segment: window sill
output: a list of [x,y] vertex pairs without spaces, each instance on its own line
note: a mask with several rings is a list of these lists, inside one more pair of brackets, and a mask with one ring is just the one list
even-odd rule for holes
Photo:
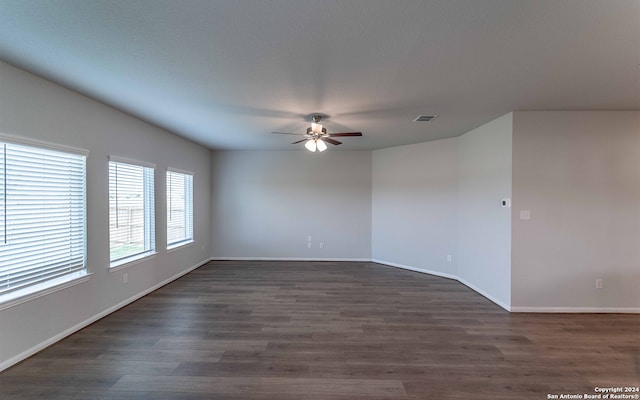
[[167,246],[167,253],[169,253],[180,249],[184,247],[189,247],[195,244],[195,240],[187,240],[189,241],[184,241],[172,244]]
[[4,310],[49,294],[53,293],[84,282],[88,281],[92,275],[85,270],[82,270],[44,282],[12,292],[0,296],[0,311]]
[[109,269],[110,272],[115,272],[120,270],[125,269],[148,260],[154,258],[157,252],[153,251],[143,253],[117,261],[110,264]]

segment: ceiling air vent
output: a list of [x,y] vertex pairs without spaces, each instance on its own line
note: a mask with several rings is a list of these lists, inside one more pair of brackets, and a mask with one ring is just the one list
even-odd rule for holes
[[432,120],[438,116],[436,115],[419,115],[418,117],[413,120],[416,122],[428,122]]

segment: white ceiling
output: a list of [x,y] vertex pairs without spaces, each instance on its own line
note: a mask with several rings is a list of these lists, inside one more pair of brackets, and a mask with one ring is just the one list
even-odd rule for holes
[[[343,149],[375,149],[459,135],[513,110],[640,110],[640,0],[441,0],[50,0],[0,0],[0,59],[37,74],[211,148],[236,149],[290,149],[295,136],[271,135],[270,131],[303,131],[308,125],[304,117],[316,111],[331,116],[325,123],[329,131],[363,131],[363,138],[344,138]],[[431,123],[412,122],[420,114],[439,114]]]

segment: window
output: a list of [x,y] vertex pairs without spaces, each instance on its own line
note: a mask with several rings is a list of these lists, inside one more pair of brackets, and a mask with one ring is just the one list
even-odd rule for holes
[[49,148],[36,147],[0,139],[0,295],[4,299],[11,299],[52,287],[86,274],[85,257],[85,167],[87,153],[79,154],[60,151]]
[[176,247],[189,242],[193,241],[193,174],[169,170],[166,175],[167,223],[167,248]]
[[112,267],[116,266],[153,254],[155,250],[154,215],[154,170],[153,166],[134,164],[111,157],[109,164],[109,221],[110,243],[110,261]]

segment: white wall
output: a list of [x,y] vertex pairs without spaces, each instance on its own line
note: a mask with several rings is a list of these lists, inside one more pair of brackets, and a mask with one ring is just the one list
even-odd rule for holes
[[[514,116],[513,162],[513,232],[512,303],[516,311],[640,311],[640,112],[603,112],[516,112]],[[520,210],[531,210],[531,220],[519,220]],[[596,289],[594,281],[599,278],[603,279],[603,289]]]
[[[371,254],[371,151],[342,151],[330,149],[325,152],[312,154],[305,150],[279,151],[212,151],[212,179],[211,254],[216,258],[369,259]],[[308,248],[308,235],[312,237],[312,248]],[[320,248],[321,241],[325,247]]]
[[[90,150],[87,160],[87,265],[91,276],[88,281],[0,311],[0,370],[85,323],[169,279],[208,259],[210,238],[210,167],[208,150],[78,94],[0,62],[0,133]],[[109,272],[108,201],[108,154],[156,163],[156,237],[158,254],[153,258],[117,272]],[[163,249],[166,238],[165,184],[164,173],[169,166],[195,172],[194,183],[195,245],[168,253]],[[122,284],[122,275],[126,272],[129,276],[129,284]]]
[[512,128],[513,114],[507,114],[499,118],[458,137],[458,227],[457,232],[458,276],[461,281],[505,308],[509,308],[511,301],[511,209],[501,207],[501,199],[511,197],[512,175]]
[[[375,261],[450,277],[456,277],[456,260],[457,166],[457,139],[454,138],[373,151],[372,227],[372,257]],[[452,262],[447,262],[447,255],[452,255]]]
[[[373,151],[372,242],[372,258],[379,262],[457,279],[504,307],[509,309],[511,280],[510,249],[511,215],[509,209],[501,208],[501,199],[511,197],[511,154],[512,114],[508,114],[456,138]],[[447,262],[448,254],[452,255],[452,262]]]

